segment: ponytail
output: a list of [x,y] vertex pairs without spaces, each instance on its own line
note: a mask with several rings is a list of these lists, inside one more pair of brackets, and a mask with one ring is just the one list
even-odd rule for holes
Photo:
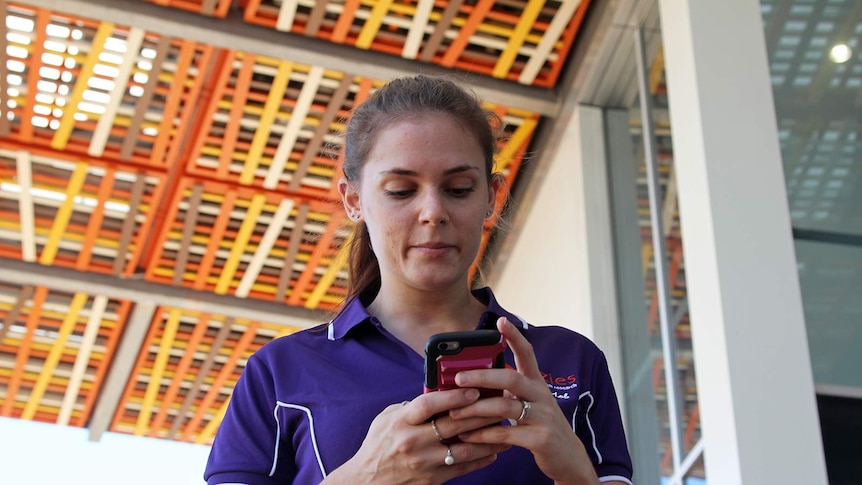
[[348,299],[365,294],[371,294],[376,295],[381,286],[381,279],[379,263],[371,245],[370,235],[364,220],[355,224],[349,250],[349,276]]

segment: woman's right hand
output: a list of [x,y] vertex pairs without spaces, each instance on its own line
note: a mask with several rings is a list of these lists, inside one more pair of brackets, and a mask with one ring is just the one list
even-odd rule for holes
[[[448,446],[455,463],[446,465],[447,447],[441,440],[494,423],[486,418],[453,420],[448,417],[448,411],[474,403],[480,395],[477,389],[457,389],[423,394],[411,401],[388,406],[374,419],[360,448],[353,457],[329,475],[322,483],[329,484],[345,483],[404,484],[439,484],[458,476],[480,469],[494,462],[498,453],[507,450],[510,445],[455,443]],[[435,420],[436,432],[428,418],[441,414],[445,415]]]

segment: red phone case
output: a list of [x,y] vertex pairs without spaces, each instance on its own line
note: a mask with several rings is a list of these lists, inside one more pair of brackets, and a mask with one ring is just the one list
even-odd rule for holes
[[[426,344],[425,392],[429,392],[447,389],[453,389],[458,387],[455,383],[455,375],[463,370],[501,368],[505,366],[504,354],[506,345],[503,336],[495,330],[478,330],[466,332],[451,332],[433,335]],[[494,395],[503,395],[501,390],[480,389],[483,398]],[[452,344],[456,344],[457,348],[451,348]]]

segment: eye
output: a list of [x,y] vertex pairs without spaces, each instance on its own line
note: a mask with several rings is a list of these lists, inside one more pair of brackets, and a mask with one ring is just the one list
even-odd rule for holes
[[453,195],[457,197],[465,197],[476,190],[471,186],[467,187],[455,187],[448,190]]
[[402,199],[407,197],[412,194],[413,190],[406,189],[404,190],[385,190],[384,192],[385,196],[392,198],[398,199]]

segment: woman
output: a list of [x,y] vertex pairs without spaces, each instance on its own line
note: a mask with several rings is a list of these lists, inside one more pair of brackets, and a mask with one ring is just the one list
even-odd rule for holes
[[[631,483],[631,468],[617,402],[603,354],[583,336],[559,327],[532,327],[499,306],[489,288],[470,291],[469,271],[479,249],[484,219],[493,216],[502,178],[492,170],[496,141],[490,117],[474,96],[448,80],[419,76],[394,80],[377,91],[350,118],[345,145],[344,178],[338,183],[343,205],[355,225],[350,264],[351,293],[343,309],[331,323],[273,341],[252,356],[236,388],[212,449],[206,473],[208,483],[281,484],[436,483],[559,484]],[[507,369],[464,371],[456,376],[461,389],[422,394],[424,343],[434,333],[496,327],[508,340]],[[505,396],[479,399],[477,388],[502,389]],[[448,446],[441,441],[453,436],[461,440]],[[487,426],[508,419],[513,425]]]

